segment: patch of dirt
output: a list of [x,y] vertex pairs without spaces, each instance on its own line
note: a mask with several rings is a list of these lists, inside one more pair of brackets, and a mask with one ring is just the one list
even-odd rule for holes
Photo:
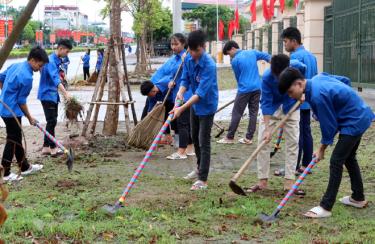
[[60,180],[58,181],[57,182],[55,186],[57,187],[69,189],[73,188],[82,184],[77,180]]

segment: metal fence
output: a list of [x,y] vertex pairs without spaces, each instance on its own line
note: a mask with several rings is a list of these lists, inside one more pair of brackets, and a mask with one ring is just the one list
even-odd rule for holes
[[347,76],[351,78],[353,83],[359,87],[375,87],[375,74],[372,70],[375,66],[375,0],[333,0],[332,6],[325,9],[324,44],[324,71]]

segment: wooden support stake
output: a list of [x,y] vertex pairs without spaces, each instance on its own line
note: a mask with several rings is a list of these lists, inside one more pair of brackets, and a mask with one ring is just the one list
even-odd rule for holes
[[[100,88],[101,88],[100,85],[102,81],[105,76],[106,70],[108,65],[109,57],[109,50],[108,47],[106,51],[105,51],[103,63],[101,72],[99,74],[98,80],[97,80],[93,96],[92,97],[91,102],[95,102],[97,99],[97,94]],[[93,107],[94,109],[94,104],[90,104],[89,109],[88,109],[86,118],[83,129],[81,134],[82,136],[86,136],[87,131],[90,121],[92,113]],[[104,65],[104,70],[103,68]]]

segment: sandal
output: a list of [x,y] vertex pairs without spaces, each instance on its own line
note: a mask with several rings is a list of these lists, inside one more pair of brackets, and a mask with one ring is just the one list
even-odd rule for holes
[[331,216],[332,214],[331,212],[324,209],[320,206],[318,206],[311,209],[304,214],[302,215],[308,218],[326,218]]
[[[298,190],[295,190],[293,194],[297,196],[305,196],[306,194],[306,192],[305,191],[301,189],[296,189]],[[284,189],[285,194],[286,193],[290,191],[288,189]]]
[[275,170],[274,173],[275,176],[285,176],[285,169],[278,169],[280,170]]
[[261,188],[261,186],[257,185],[255,185],[249,188],[245,188],[246,193],[255,193],[259,191],[261,191],[267,188]]
[[250,140],[246,138],[242,138],[237,141],[241,144],[251,145],[253,143],[252,140]]
[[357,208],[364,208],[368,206],[368,201],[357,201],[353,200],[350,196],[346,196],[344,197],[339,199],[340,202],[345,205],[350,206]]
[[[305,171],[304,170],[300,168],[298,169],[297,169],[295,174],[296,176],[301,174]],[[312,171],[309,171],[308,174],[312,174]]]
[[190,190],[195,191],[202,190],[206,190],[208,187],[207,183],[204,182],[200,180],[199,180],[195,182],[190,189]]
[[219,144],[234,144],[234,140],[233,139],[223,138],[219,140],[216,142]]

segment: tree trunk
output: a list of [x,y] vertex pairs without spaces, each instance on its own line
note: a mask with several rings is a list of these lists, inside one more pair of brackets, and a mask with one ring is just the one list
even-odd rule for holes
[[35,9],[39,1],[40,0],[29,0],[28,4],[27,5],[24,9],[21,15],[16,22],[13,30],[6,40],[3,46],[0,51],[0,70],[8,57],[13,47],[23,30]]
[[[109,69],[108,92],[108,102],[119,102],[120,98],[120,89],[119,82],[120,77],[118,72],[117,65],[118,65],[115,56],[114,48],[121,48],[118,46],[113,46],[114,40],[121,40],[121,0],[111,0],[110,19],[110,32],[111,36],[109,50],[110,48],[109,65]],[[103,129],[103,135],[115,135],[117,131],[118,126],[119,112],[119,105],[108,105],[105,117]],[[119,41],[114,42],[116,43],[120,43]]]

